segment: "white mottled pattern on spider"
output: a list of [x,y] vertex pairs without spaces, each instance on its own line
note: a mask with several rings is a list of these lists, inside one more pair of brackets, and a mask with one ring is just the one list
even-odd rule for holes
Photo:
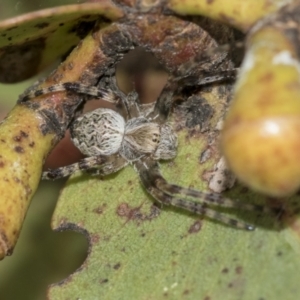
[[[181,208],[199,215],[203,215],[234,227],[253,231],[253,226],[232,218],[209,207],[210,205],[215,206],[227,207],[260,212],[271,212],[267,207],[244,203],[226,198],[217,193],[207,193],[192,189],[184,188],[167,182],[160,173],[158,159],[171,159],[176,156],[177,138],[168,119],[172,104],[173,95],[179,87],[174,80],[169,80],[152,108],[145,107],[139,103],[137,92],[132,92],[126,95],[118,89],[115,79],[113,76],[110,90],[86,86],[79,83],[65,83],[38,90],[31,90],[21,98],[20,102],[29,100],[35,97],[58,91],[66,91],[98,97],[110,102],[116,103],[120,113],[125,112],[124,118],[117,112],[109,109],[99,108],[80,117],[73,122],[70,127],[72,141],[87,157],[77,163],[43,173],[42,179],[54,179],[68,176],[80,170],[84,170],[92,175],[105,175],[113,173],[130,164],[134,167],[145,189],[159,202],[163,204]],[[206,82],[205,78],[198,82]]]

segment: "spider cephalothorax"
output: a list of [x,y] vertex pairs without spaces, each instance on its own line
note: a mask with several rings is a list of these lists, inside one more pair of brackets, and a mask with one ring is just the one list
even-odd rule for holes
[[[225,198],[221,195],[216,193],[205,193],[197,190],[181,187],[167,182],[160,173],[158,159],[171,159],[176,156],[177,142],[177,136],[168,122],[168,118],[172,103],[173,95],[177,87],[173,79],[169,81],[158,98],[155,105],[150,106],[140,105],[137,92],[131,92],[127,96],[119,90],[113,76],[110,91],[95,87],[90,87],[77,83],[63,83],[39,90],[32,90],[22,96],[21,102],[44,94],[67,90],[73,92],[95,96],[116,104],[119,112],[104,108],[100,108],[86,114],[74,120],[70,126],[71,135],[73,142],[87,157],[74,164],[45,172],[41,175],[43,179],[53,179],[65,177],[79,170],[84,170],[93,175],[106,175],[116,172],[130,163],[137,172],[144,187],[157,201],[163,204],[178,207],[196,214],[204,215],[235,227],[250,230],[254,230],[253,226],[231,218],[209,207],[211,205],[215,205],[262,212],[269,211],[265,207],[244,203]],[[198,84],[207,82],[207,80],[199,78]],[[218,81],[221,77],[213,76]],[[120,115],[125,112],[124,117]]]

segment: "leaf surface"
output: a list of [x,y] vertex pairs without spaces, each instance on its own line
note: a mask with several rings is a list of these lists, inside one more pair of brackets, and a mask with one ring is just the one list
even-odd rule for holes
[[[84,232],[90,241],[90,249],[87,259],[80,269],[58,285],[53,285],[49,291],[49,299],[202,299],[295,299],[300,292],[298,281],[300,273],[300,255],[299,234],[295,229],[297,220],[285,228],[280,228],[274,216],[265,215],[259,216],[251,212],[227,211],[231,216],[256,225],[257,229],[253,232],[238,230],[201,217],[190,214],[177,209],[161,206],[154,206],[154,201],[141,186],[136,173],[130,166],[117,173],[103,179],[81,175],[77,175],[71,178],[62,192],[53,219],[53,227],[59,230],[74,229]],[[179,154],[173,162],[162,163],[162,172],[170,182],[203,190],[207,183],[203,181],[204,171],[209,171],[218,158],[216,153],[203,164],[199,163],[200,153],[209,146],[209,134],[194,128],[178,130],[179,140]],[[221,99],[216,96],[216,87],[204,96],[215,110],[214,117],[209,121],[211,126],[216,123],[224,108]],[[238,186],[229,193],[232,198],[238,198],[243,201],[263,203],[264,199]],[[174,114],[174,127],[179,128],[178,114]],[[216,98],[211,103],[210,96]]]
[[0,82],[10,83],[20,81],[29,78],[45,68],[72,50],[80,41],[83,38],[93,29],[96,21],[116,20],[123,16],[123,12],[112,4],[110,0],[104,0],[99,3],[90,3],[74,5],[68,5],[37,11],[23,15],[0,22]]

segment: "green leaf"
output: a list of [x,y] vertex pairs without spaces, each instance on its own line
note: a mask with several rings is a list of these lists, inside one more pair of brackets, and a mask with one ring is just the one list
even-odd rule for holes
[[[77,175],[71,178],[62,192],[53,219],[53,227],[59,230],[74,229],[86,233],[90,243],[90,249],[87,259],[80,269],[63,282],[52,286],[49,291],[50,299],[218,299],[226,300],[241,299],[296,299],[300,292],[299,282],[300,270],[300,251],[299,236],[292,226],[283,229],[277,224],[276,217],[267,215],[258,216],[252,212],[225,210],[233,217],[256,225],[257,229],[253,232],[238,230],[213,221],[172,208],[161,206],[154,206],[154,199],[147,194],[140,184],[136,173],[130,166],[116,174],[103,178]],[[204,133],[198,126],[188,129],[178,126],[185,120],[178,117],[183,113],[176,113],[174,127],[178,129],[179,141],[179,153],[175,160],[162,164],[162,172],[168,181],[185,186],[204,190],[207,183],[203,181],[203,173],[212,169],[213,165],[218,160],[218,155],[214,154],[203,165],[199,161],[200,155],[205,148],[215,146],[211,139],[212,129],[222,114],[222,101],[216,97],[215,102],[209,102],[215,110],[214,118],[209,121],[211,130]],[[263,203],[262,198],[238,186],[230,193],[232,198],[239,198],[244,201]],[[216,88],[206,95],[216,94]]]
[[123,12],[108,0],[104,0],[99,3],[91,3],[63,6],[37,11],[0,22],[0,81],[10,83],[20,81],[28,78],[36,74],[69,52],[91,31],[94,26],[96,21],[102,21],[102,26],[109,20],[116,20],[123,16]]

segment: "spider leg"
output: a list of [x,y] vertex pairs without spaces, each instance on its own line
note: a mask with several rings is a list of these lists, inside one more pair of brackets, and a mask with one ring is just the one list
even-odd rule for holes
[[185,75],[184,77],[176,78],[171,79],[166,85],[162,91],[157,101],[154,109],[153,116],[158,116],[159,121],[164,122],[168,117],[170,110],[172,106],[173,95],[179,92],[183,87],[190,86],[200,86],[222,81],[226,80],[235,79],[240,68],[231,68],[233,69],[209,71],[211,72],[202,71],[198,73],[194,73],[190,75]]
[[105,89],[93,86],[89,86],[76,82],[66,82],[39,89],[31,89],[22,94],[19,98],[18,103],[24,102],[42,95],[58,92],[67,91],[87,95],[96,97],[112,103],[116,103],[117,98],[113,92]]
[[[217,220],[225,224],[241,229],[250,230],[254,230],[254,226],[235,219],[231,218],[224,214],[216,211],[208,207],[208,204],[218,205],[225,207],[238,207],[247,210],[264,211],[264,209],[260,206],[235,202],[229,199],[223,199],[220,195],[218,198],[216,194],[208,194],[198,191],[190,189],[182,188],[176,185],[168,184],[159,171],[159,166],[157,162],[152,161],[147,158],[146,158],[133,162],[135,169],[138,173],[143,185],[146,189],[155,199],[163,204],[181,208],[185,210]],[[176,195],[195,198],[192,200],[185,198],[178,198]]]
[[174,93],[175,94],[179,93],[182,88],[186,86],[199,86],[221,81],[232,79],[236,78],[238,68],[229,69],[221,71],[219,70],[208,72],[203,71],[198,74],[186,75],[182,77],[178,78],[173,78],[171,77],[163,89],[156,102],[153,111],[147,117],[161,123],[165,122],[168,118],[173,102]]
[[61,178],[66,177],[76,172],[81,171],[87,171],[91,175],[107,175],[116,172],[126,166],[128,163],[124,158],[117,154],[109,156],[97,156],[87,157],[76,163],[66,166],[62,167],[52,170],[45,171],[42,175],[42,179],[53,180]]
[[186,86],[199,86],[222,81],[231,79],[235,79],[239,70],[239,68],[232,68],[234,69],[221,70],[213,72],[202,72],[203,74],[199,73],[196,77],[196,75],[191,75],[186,77],[179,80],[179,84]]
[[171,76],[161,93],[156,102],[153,112],[149,114],[149,118],[162,123],[166,121],[169,115],[172,106],[174,94],[178,94],[186,86],[199,86],[221,81],[231,79],[235,79],[237,74],[238,68],[225,69],[220,67],[228,55],[228,51],[234,49],[239,49],[244,47],[244,43],[240,42],[236,42],[230,44],[222,45],[212,49],[199,53],[184,63],[175,71],[176,75]]
[[112,77],[111,76],[110,82],[111,82],[110,86],[112,87],[113,92],[117,94],[119,97],[121,101],[119,101],[117,106],[117,110],[121,115],[125,116],[126,121],[127,120],[138,117],[142,114],[141,113],[139,107],[140,105],[139,96],[135,90],[132,91],[126,95],[123,91],[120,90],[117,83],[116,76]]
[[176,74],[181,77],[185,77],[187,74],[191,74],[198,70],[204,70],[211,71],[215,72],[221,69],[222,71],[222,65],[225,59],[229,57],[232,57],[237,55],[236,51],[244,51],[245,43],[241,41],[233,41],[230,43],[221,45],[202,51],[198,53],[189,60],[184,63],[176,70]]
[[177,91],[178,87],[178,82],[170,78],[160,94],[155,104],[153,111],[147,116],[148,118],[157,121],[155,122],[163,123],[167,120],[172,106],[174,93]]
[[239,201],[235,201],[231,199],[224,197],[220,194],[216,193],[203,192],[198,190],[187,188],[172,184],[168,183],[162,176],[158,176],[156,180],[156,186],[161,190],[171,195],[176,195],[186,197],[190,197],[209,205],[214,205],[222,207],[231,208],[236,208],[245,210],[250,211],[254,211],[262,213],[267,213],[272,211],[268,207],[264,206],[246,203]]

